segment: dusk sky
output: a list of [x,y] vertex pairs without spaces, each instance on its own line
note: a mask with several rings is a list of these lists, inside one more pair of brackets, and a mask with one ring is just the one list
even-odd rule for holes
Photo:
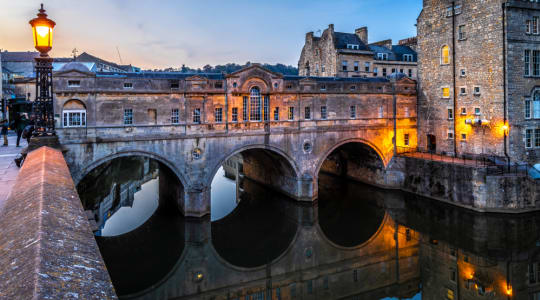
[[118,47],[123,63],[148,68],[179,67],[183,64],[192,67],[230,63],[242,64],[248,61],[263,63],[282,63],[296,66],[305,37],[305,32],[323,30],[333,22],[336,31],[353,33],[355,28],[368,25],[370,42],[391,38],[396,44],[399,39],[417,35],[415,24],[422,5],[422,0],[280,0],[266,1],[231,0],[227,1],[203,0],[192,1],[176,0],[153,1],[145,0],[94,0],[90,1],[72,0],[0,0],[0,49],[11,51],[27,51],[33,49],[29,20],[35,17],[40,3],[43,2],[50,18],[56,22],[53,49],[50,54],[54,57],[70,57],[73,48],[78,48],[79,54],[84,51],[107,60],[120,63],[116,48]]

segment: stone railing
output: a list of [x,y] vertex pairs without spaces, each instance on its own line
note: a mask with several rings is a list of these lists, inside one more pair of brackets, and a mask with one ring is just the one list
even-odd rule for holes
[[15,185],[0,216],[0,299],[116,299],[117,297],[86,217],[69,171],[61,151],[46,147],[42,147],[29,153],[19,174]]

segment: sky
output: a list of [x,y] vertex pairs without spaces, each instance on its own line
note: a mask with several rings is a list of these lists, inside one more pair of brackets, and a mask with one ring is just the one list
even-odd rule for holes
[[336,31],[353,33],[355,28],[369,26],[369,43],[390,38],[396,43],[400,39],[417,35],[415,24],[422,5],[422,0],[223,0],[12,0],[11,0],[0,0],[0,49],[11,51],[33,51],[33,45],[29,20],[35,16],[42,1],[50,18],[55,21],[53,49],[49,54],[54,57],[71,57],[72,49],[77,48],[79,54],[85,52],[116,63],[130,64],[147,69],[187,66],[194,67],[231,63],[243,64],[248,61],[262,63],[280,63],[296,66],[304,43],[306,32],[326,29],[329,24],[334,24]]

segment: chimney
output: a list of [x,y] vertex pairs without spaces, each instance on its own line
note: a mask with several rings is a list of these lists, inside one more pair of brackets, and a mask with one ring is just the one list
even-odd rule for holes
[[306,43],[310,42],[311,43],[313,39],[314,33],[313,31],[306,33]]
[[330,32],[334,32],[334,24],[329,24],[328,26],[328,30],[329,29],[332,31]]
[[368,28],[366,27],[362,27],[355,30],[355,33],[362,42],[367,45],[368,43]]
[[415,51],[416,51],[417,47],[417,39],[416,37],[413,37],[409,38],[400,40],[398,44],[401,45],[408,46]]

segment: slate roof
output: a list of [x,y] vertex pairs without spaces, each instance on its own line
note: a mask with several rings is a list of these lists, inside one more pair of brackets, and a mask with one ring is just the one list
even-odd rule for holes
[[347,49],[347,45],[350,44],[359,45],[359,49],[357,50],[370,51],[370,49],[360,40],[356,34],[339,32],[334,32],[335,42],[336,49]]
[[220,73],[193,73],[171,72],[121,72],[96,72],[96,76],[99,77],[136,78],[142,78],[165,79],[185,79],[190,77],[197,76],[203,77],[212,80],[221,80],[225,79],[224,75]]
[[81,62],[93,62],[111,66],[118,69],[126,71],[129,71],[127,66],[131,67],[130,65],[126,66],[115,64],[117,63],[110,62],[99,58],[89,54],[85,52],[84,52],[78,56],[77,57],[76,61]]
[[377,59],[377,53],[387,53],[388,55],[388,61],[403,61],[403,55],[406,54],[412,54],[413,56],[413,62],[417,62],[417,53],[413,49],[408,46],[400,45],[393,45],[391,50],[389,48],[382,46],[370,44],[369,47],[374,53],[374,58]]
[[0,54],[2,63],[3,62],[33,62],[35,57],[39,57],[39,52],[29,52],[31,51],[23,52],[11,52],[5,51]]
[[311,80],[321,82],[374,82],[372,83],[381,82],[389,82],[388,78],[382,77],[370,77],[366,78],[362,77],[312,77],[300,76],[290,75],[286,75],[282,78],[285,80],[293,81],[294,80],[299,80],[303,79],[308,78]]

